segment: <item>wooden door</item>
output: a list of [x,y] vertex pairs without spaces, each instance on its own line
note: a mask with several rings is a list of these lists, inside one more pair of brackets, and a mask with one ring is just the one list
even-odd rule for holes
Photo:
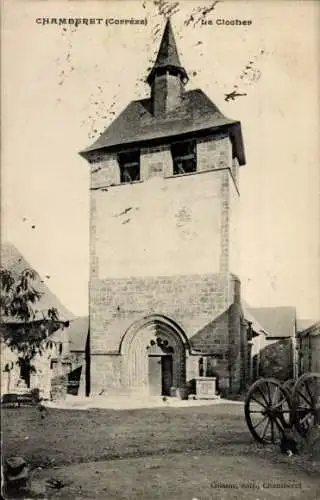
[[161,365],[162,371],[162,395],[169,396],[170,394],[170,389],[172,386],[172,381],[173,377],[172,370],[172,356],[170,355],[164,355],[166,356],[162,356],[162,361]]
[[148,356],[148,371],[149,391],[150,395],[155,395],[160,396],[162,391],[162,367],[161,356]]

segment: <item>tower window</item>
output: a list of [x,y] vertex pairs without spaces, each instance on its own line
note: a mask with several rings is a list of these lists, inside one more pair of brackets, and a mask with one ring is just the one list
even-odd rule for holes
[[173,160],[173,175],[178,175],[195,172],[196,170],[196,141],[187,141],[189,142],[184,142],[173,144],[171,147],[172,156]]
[[140,151],[135,150],[130,152],[122,153],[118,155],[118,161],[120,169],[120,183],[128,183],[135,182],[140,180]]

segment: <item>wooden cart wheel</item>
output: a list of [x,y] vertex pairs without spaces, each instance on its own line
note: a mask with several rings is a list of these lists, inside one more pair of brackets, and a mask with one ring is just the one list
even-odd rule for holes
[[290,395],[292,395],[292,393],[294,386],[296,382],[296,380],[294,379],[290,379],[288,380],[282,384],[283,388],[287,390]]
[[255,440],[264,444],[280,442],[282,435],[282,429],[290,427],[290,423],[291,401],[289,393],[283,387],[278,380],[270,378],[257,380],[250,388],[245,403],[245,416],[248,427]]
[[315,425],[320,425],[320,373],[306,373],[298,379],[293,389],[292,396],[292,403],[291,426],[294,426],[301,436],[305,437],[308,433],[309,429]]

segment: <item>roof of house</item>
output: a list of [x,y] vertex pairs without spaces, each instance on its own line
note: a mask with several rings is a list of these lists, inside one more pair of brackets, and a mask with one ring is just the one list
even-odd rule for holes
[[252,330],[257,333],[263,333],[268,336],[270,336],[270,334],[264,326],[262,326],[252,313],[245,307],[243,305],[243,311],[245,320],[252,324],[251,325]]
[[253,331],[257,333],[261,333],[261,332],[268,336],[270,335],[270,334],[264,325],[261,325],[260,323],[254,315],[250,312],[252,308],[244,299],[241,299],[241,304],[244,315],[244,317],[247,321],[251,323],[251,327]]
[[71,321],[68,330],[68,335],[70,343],[70,351],[84,352],[89,331],[89,317],[78,317]]
[[313,326],[313,325],[317,323],[317,321],[313,319],[297,319],[297,332],[302,332]]
[[[43,318],[43,313],[47,313],[50,308],[56,308],[59,314],[59,320],[64,321],[74,319],[74,314],[69,311],[60,301],[57,297],[49,288],[41,277],[37,276],[35,280],[35,289],[41,293],[41,299],[34,305],[35,315],[35,320],[39,320]],[[33,269],[14,245],[8,241],[1,244],[0,252],[1,256],[0,262],[2,268],[9,270],[15,278],[26,269]],[[16,322],[15,318],[13,322]],[[1,321],[3,321],[2,317]]]
[[305,328],[301,330],[298,331],[298,335],[301,337],[307,336],[308,335],[315,336],[319,336],[320,334],[320,321],[316,321],[311,324],[309,322],[309,325]]
[[267,338],[287,338],[295,335],[296,327],[296,311],[295,307],[262,307],[258,308],[249,308],[249,312],[261,323],[268,333]]

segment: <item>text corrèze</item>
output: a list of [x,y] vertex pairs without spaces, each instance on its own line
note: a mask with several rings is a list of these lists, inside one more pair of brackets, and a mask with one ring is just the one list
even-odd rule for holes
[[35,20],[36,24],[41,25],[49,25],[68,26],[68,25],[77,27],[81,25],[89,26],[96,25],[104,25],[108,26],[115,25],[147,25],[147,18],[142,19],[136,18],[126,18],[128,19],[120,18],[67,18],[43,17],[41,18],[36,18]]

